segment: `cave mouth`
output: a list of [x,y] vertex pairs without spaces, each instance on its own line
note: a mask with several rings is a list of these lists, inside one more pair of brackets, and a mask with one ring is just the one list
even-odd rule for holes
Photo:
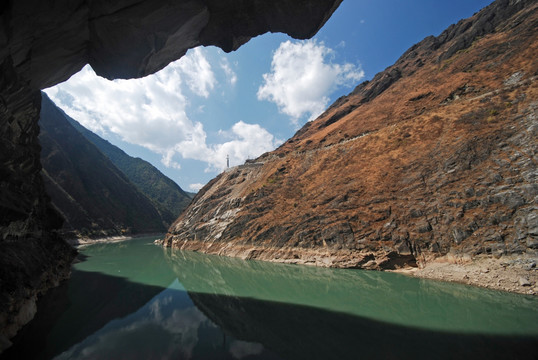
[[9,0],[0,6],[0,148],[0,267],[12,271],[1,271],[0,316],[0,339],[9,339],[34,315],[30,312],[20,313],[25,309],[32,309],[37,294],[43,292],[68,276],[74,252],[55,232],[62,225],[61,216],[52,207],[41,176],[39,133],[38,123],[41,105],[41,90],[63,82],[89,63],[100,75],[109,79],[120,78],[140,78],[164,68],[167,64],[180,58],[192,47],[215,45],[228,52],[238,48],[254,37],[267,32],[283,32],[299,39],[310,38],[321,28],[340,4],[342,0],[305,0],[290,2],[286,0],[224,2],[217,0],[170,1],[166,0],[145,1],[123,0],[112,3],[100,1],[67,1],[51,4],[36,0]]

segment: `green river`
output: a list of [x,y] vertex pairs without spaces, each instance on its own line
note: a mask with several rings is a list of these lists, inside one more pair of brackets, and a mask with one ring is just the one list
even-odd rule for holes
[[80,249],[79,261],[74,265],[71,279],[39,301],[37,317],[14,338],[14,346],[2,354],[1,358],[26,359],[481,359],[538,359],[538,298],[434,281],[411,278],[400,274],[360,270],[332,269],[244,260],[162,248],[153,244],[156,237],[145,237],[121,242],[90,245]]

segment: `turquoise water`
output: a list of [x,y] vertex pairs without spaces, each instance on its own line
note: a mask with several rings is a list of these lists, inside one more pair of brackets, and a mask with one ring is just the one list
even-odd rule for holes
[[251,261],[166,249],[153,245],[154,236],[117,243],[92,245],[80,250],[82,261],[74,265],[72,279],[40,302],[37,318],[16,337],[14,346],[2,358],[83,359],[382,359],[460,359],[465,358],[534,359],[538,357],[538,298],[408,277],[399,274],[357,270],[329,269]]

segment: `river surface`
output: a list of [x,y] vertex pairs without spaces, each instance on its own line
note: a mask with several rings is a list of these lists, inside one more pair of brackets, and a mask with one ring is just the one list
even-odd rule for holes
[[399,274],[359,270],[331,269],[243,260],[161,248],[152,243],[157,237],[145,237],[121,242],[91,245],[80,249],[80,261],[74,265],[71,279],[39,301],[37,317],[14,338],[14,345],[1,358],[34,359],[387,359],[538,359],[538,298],[460,285],[407,277]]

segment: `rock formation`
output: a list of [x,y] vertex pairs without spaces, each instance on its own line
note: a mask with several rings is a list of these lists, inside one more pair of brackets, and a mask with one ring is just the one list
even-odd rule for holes
[[150,163],[142,159],[129,156],[124,151],[85,128],[75,120],[66,115],[67,119],[73,127],[79,131],[86,139],[97,147],[120,171],[124,173],[131,182],[146,196],[153,202],[167,228],[175,221],[181,212],[186,208],[194,196],[186,192],[173,181],[162,173]]
[[43,93],[40,120],[40,135],[42,174],[47,192],[51,198],[53,206],[59,211],[65,220],[60,233],[68,238],[87,237],[97,238],[145,233],[161,233],[165,231],[165,220],[154,202],[140,189],[95,145],[84,137],[82,133],[71,124],[72,120]]
[[405,266],[422,266],[443,255],[462,260],[481,254],[497,257],[508,254],[534,253],[538,246],[538,214],[536,202],[538,178],[536,159],[538,148],[537,94],[538,16],[536,1],[498,0],[470,18],[452,25],[437,37],[429,36],[405,52],[396,63],[335,102],[316,120],[308,123],[278,149],[222,173],[203,188],[169,231],[163,245],[230,256],[325,266],[377,269],[393,269]]
[[32,307],[21,317],[24,303],[32,304],[39,290],[49,288],[48,280],[67,276],[72,253],[70,249],[53,231],[61,226],[61,219],[51,207],[40,174],[38,134],[38,120],[41,97],[39,90],[65,80],[89,63],[99,75],[109,78],[141,77],[161,69],[171,61],[179,58],[190,48],[201,45],[217,45],[227,52],[236,49],[253,37],[269,31],[287,33],[296,38],[309,38],[322,26],[342,0],[309,0],[287,1],[239,0],[223,2],[219,0],[141,0],[126,0],[110,2],[98,0],[62,0],[53,2],[34,0],[11,0],[0,4],[0,270],[0,350],[20,325],[32,317]]

